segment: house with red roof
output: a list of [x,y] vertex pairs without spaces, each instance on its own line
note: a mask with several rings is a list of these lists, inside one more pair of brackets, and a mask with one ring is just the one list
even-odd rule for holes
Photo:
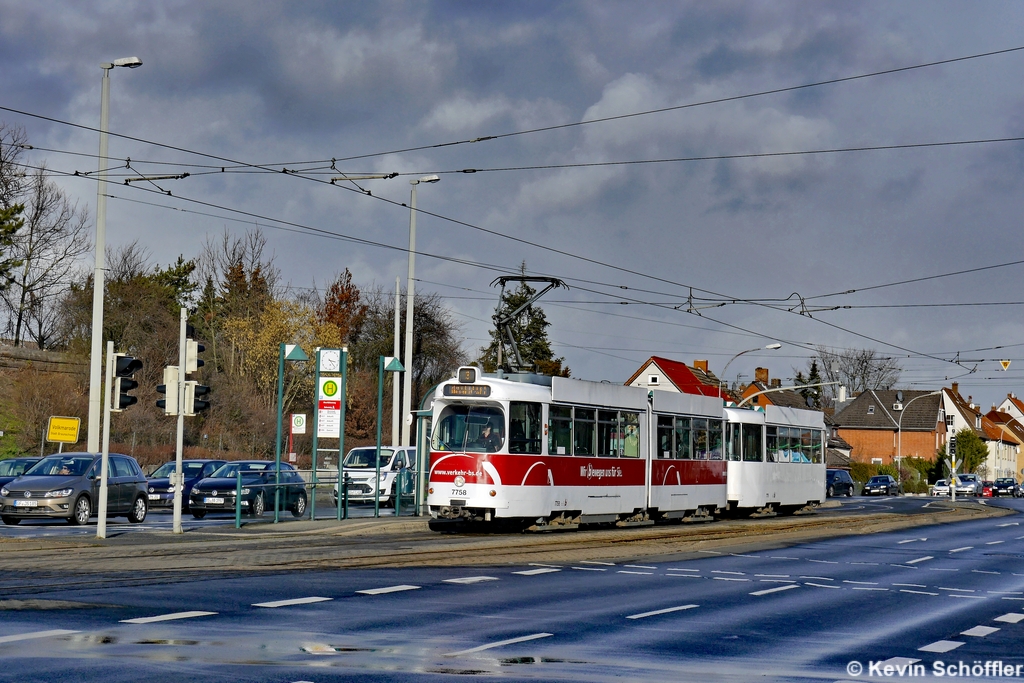
[[732,401],[734,399],[723,384],[709,369],[707,360],[695,360],[693,366],[689,366],[682,362],[656,356],[652,356],[626,381],[626,385],[673,392],[716,397]]

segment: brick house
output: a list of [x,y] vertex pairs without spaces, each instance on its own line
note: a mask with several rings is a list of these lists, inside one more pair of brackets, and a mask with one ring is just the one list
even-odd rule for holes
[[[934,461],[938,450],[945,442],[946,429],[939,395],[928,396],[929,391],[868,390],[860,394],[833,418],[837,435],[851,445],[851,461],[878,464],[892,464],[899,448],[902,457],[917,457]],[[902,403],[897,399],[902,393]]]

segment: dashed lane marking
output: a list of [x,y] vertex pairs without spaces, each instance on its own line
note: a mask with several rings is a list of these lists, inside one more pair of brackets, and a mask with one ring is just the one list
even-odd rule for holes
[[848,564],[855,565],[875,566],[879,566],[880,563],[872,562],[852,562]]
[[759,559],[762,557],[760,556],[745,554],[730,553],[731,556],[737,557],[752,558]]
[[993,571],[979,570],[972,570],[971,569],[972,573],[977,573],[993,575],[1000,575],[1000,572]]
[[930,571],[955,572],[960,571],[956,568],[929,568]]
[[500,580],[496,577],[484,576],[472,576],[470,577],[463,577],[443,580],[444,582],[449,583],[466,585],[490,581],[495,581]]
[[691,572],[698,572],[701,571],[697,569],[683,568],[675,568],[669,567],[671,568],[667,568],[667,571]]
[[255,603],[251,606],[265,608],[277,608],[289,606],[317,603],[334,600],[332,598],[326,597],[315,597],[310,597],[291,599],[259,603]]
[[804,585],[822,588],[833,589],[842,589],[842,587],[838,586],[831,585],[821,584],[810,582],[805,582]]
[[919,648],[919,651],[941,654],[951,651],[965,644],[966,643],[946,640],[940,640]]
[[36,639],[54,637],[79,633],[79,631],[74,630],[57,629],[51,630],[32,632],[6,636],[0,637],[0,644]]
[[961,592],[972,593],[976,591],[973,589],[965,589],[946,587],[938,587],[938,590],[942,590],[956,592]]
[[624,567],[632,569],[643,569],[656,570],[657,568],[656,566],[634,565],[623,565]]
[[354,591],[359,594],[372,595],[378,595],[411,590],[416,590],[421,588],[420,586],[408,585],[398,585],[372,589],[369,589]]
[[140,624],[144,624],[167,621],[184,619],[216,615],[216,612],[202,611],[186,611],[182,612],[172,613],[150,617],[145,617],[123,620],[119,623]]
[[784,556],[770,556],[770,559],[791,560],[799,560],[800,558]]
[[987,626],[979,625],[964,631],[959,635],[963,635],[975,637],[985,637],[1000,630],[999,628]]
[[603,572],[608,570],[605,568],[585,567],[581,567],[573,566],[570,568],[575,570],[590,571],[594,571]]
[[906,589],[900,589],[899,592],[904,593],[924,595],[935,596],[940,595],[937,593],[931,592]]
[[893,586],[901,587],[918,588],[925,588],[928,586],[919,584],[901,583],[892,583]]
[[723,574],[730,575],[745,576],[744,572],[733,571],[717,570],[712,570],[711,573],[716,574]]
[[973,549],[973,546],[967,546],[958,548],[948,551],[951,553],[957,553],[972,549]]
[[854,586],[851,590],[872,591],[889,591],[889,588],[874,587],[858,586]]
[[935,558],[932,556],[925,556],[912,560],[907,561],[903,564],[911,565],[929,560]]
[[799,585],[794,583],[795,584],[790,584],[779,586],[773,588],[756,591],[750,593],[750,595],[759,596],[775,593],[792,589],[799,588]]
[[1009,523],[1005,523],[996,525],[1001,528],[1003,527],[1014,526],[1019,526],[1019,522],[1013,522]]
[[994,619],[997,622],[1014,624],[1018,623],[1024,619],[1024,614],[1016,613],[1008,613]]
[[804,576],[802,575],[798,578],[805,579],[821,580],[830,581],[834,581],[833,578],[817,576]]
[[536,633],[529,635],[505,640],[483,645],[468,649],[443,655],[451,657],[474,653],[513,644],[535,640],[543,638],[551,637],[555,634],[547,633]]
[[915,542],[921,542],[929,540],[925,537],[923,538],[917,538],[905,539],[898,542],[898,544],[903,544]]
[[786,575],[778,574],[755,574],[755,577],[772,578],[788,578],[791,576],[787,574]]
[[687,610],[699,607],[697,604],[689,604],[641,613],[627,616],[626,619],[635,620],[674,612]]
[[555,572],[559,572],[562,570],[560,568],[548,567],[542,567],[537,569],[527,570],[512,572],[513,574],[527,576],[532,576],[549,573]]
[[987,542],[986,545],[993,545],[1005,543],[1001,540],[998,540],[996,541]]
[[857,581],[851,580],[844,580],[843,583],[853,584],[866,585],[878,585],[878,582]]
[[991,590],[987,591],[989,594],[1010,595],[1020,595],[1024,594],[1024,592],[1020,591],[996,591]]
[[954,593],[948,596],[954,598],[971,599],[986,599],[985,596],[975,595],[968,595],[962,594]]
[[528,566],[539,567],[560,568],[563,566],[559,565],[554,565],[539,563],[528,563]]
[[606,566],[615,566],[615,563],[611,562],[597,561],[581,561],[580,564],[590,564]]
[[738,582],[749,582],[752,580],[744,578],[724,577],[719,577],[717,576],[712,578],[715,580],[729,581]]
[[664,576],[669,576],[679,578],[695,578],[700,579],[705,578],[698,574],[689,574],[669,573]]
[[1013,597],[1003,596],[1002,598],[1003,600],[1024,601],[1024,598],[1018,597]]
[[814,559],[808,559],[809,562],[811,562],[829,564],[839,564],[839,562],[835,561],[830,561]]
[[789,579],[759,579],[759,582],[773,583],[786,584],[794,584],[799,582]]
[[635,571],[625,570],[619,570],[617,573],[636,575],[652,575],[654,572]]

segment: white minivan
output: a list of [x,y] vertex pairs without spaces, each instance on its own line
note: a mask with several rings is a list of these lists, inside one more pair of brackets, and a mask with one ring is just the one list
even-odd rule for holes
[[[416,447],[404,447],[380,446],[380,480],[378,488],[380,504],[394,507],[396,490],[398,485],[399,472],[407,470],[403,476],[403,494],[409,494],[412,489],[416,464]],[[343,462],[343,470],[341,477],[348,475],[348,503],[372,503],[374,499],[374,484],[377,474],[377,466],[375,460],[376,446],[369,446],[350,449]],[[339,502],[340,481],[332,490],[332,498],[335,505]]]

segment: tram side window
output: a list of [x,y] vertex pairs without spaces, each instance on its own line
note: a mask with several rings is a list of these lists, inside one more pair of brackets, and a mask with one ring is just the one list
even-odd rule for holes
[[657,431],[658,457],[661,459],[669,459],[673,457],[673,418],[670,416],[663,416],[659,415],[657,418]]
[[737,423],[726,423],[726,458],[730,461],[740,461],[741,448],[740,429],[741,425]]
[[707,430],[708,419],[698,419],[696,418],[692,420],[692,429],[693,449],[694,459],[703,460],[709,459],[708,428]]
[[691,422],[690,418],[680,417],[675,417],[675,459],[688,460],[693,459],[693,450],[691,442]]
[[639,414],[634,412],[621,412],[619,415],[619,421],[622,431],[622,456],[632,458],[640,458]]
[[549,434],[548,453],[554,455],[572,455],[572,407],[551,405],[549,410],[549,419],[550,425]]
[[811,435],[811,449],[812,447],[811,460],[814,463],[822,463],[822,430],[812,430]]
[[524,402],[518,402],[512,401],[510,405],[509,452],[515,454],[540,454],[542,442],[542,407],[540,403]]
[[778,438],[779,444],[777,454],[777,462],[787,463],[791,461],[791,457],[792,449],[790,439],[790,429],[787,427],[778,427]]
[[597,449],[596,454],[603,457],[618,457],[618,413],[614,411],[597,410]]
[[747,462],[758,462],[762,461],[762,429],[761,425],[749,424],[742,424],[743,450],[743,460]]
[[811,436],[812,430],[806,428],[801,430],[801,445],[800,449],[801,453],[801,462],[808,463],[812,463],[812,449]]
[[595,455],[596,448],[596,437],[595,410],[576,407],[574,411],[573,429],[574,455]]
[[774,426],[766,426],[766,458],[767,462],[779,462],[779,443],[778,428]]
[[708,432],[710,460],[723,460],[723,439],[722,422],[718,420],[709,420],[709,432]]

